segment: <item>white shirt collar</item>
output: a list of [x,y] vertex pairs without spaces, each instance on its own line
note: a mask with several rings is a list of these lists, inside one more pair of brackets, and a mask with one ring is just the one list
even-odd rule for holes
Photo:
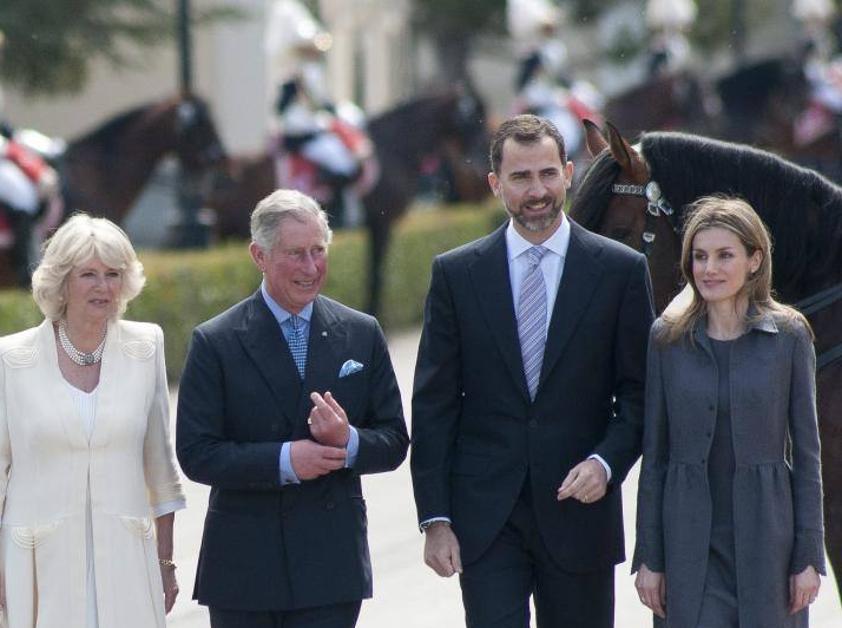
[[[266,286],[265,280],[262,280],[260,288],[263,298],[278,323],[282,325],[292,314],[286,310],[271,297]],[[312,315],[313,307],[313,302],[309,302],[298,315],[298,316],[309,323]]]
[[[569,245],[571,228],[569,221],[564,213],[562,213],[562,219],[559,226],[553,234],[546,240],[540,244],[563,259],[566,255]],[[524,238],[515,228],[513,222],[511,218],[505,233],[508,254],[508,258],[510,262],[535,245]]]

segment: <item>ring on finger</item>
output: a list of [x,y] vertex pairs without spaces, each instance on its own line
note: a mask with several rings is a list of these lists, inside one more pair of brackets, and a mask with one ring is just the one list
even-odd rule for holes
[[312,418],[310,417],[308,417],[307,422],[308,425],[312,425]]

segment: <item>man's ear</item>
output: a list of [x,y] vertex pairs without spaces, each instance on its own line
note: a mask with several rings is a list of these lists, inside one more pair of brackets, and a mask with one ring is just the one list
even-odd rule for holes
[[500,188],[500,184],[498,176],[493,172],[488,172],[487,179],[491,190],[495,197],[499,197]]
[[251,242],[249,246],[249,252],[252,259],[255,264],[261,273],[265,272],[265,254],[262,248],[255,242]]

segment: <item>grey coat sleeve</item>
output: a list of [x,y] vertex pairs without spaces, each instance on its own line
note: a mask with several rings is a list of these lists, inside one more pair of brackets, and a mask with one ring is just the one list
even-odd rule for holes
[[664,486],[669,458],[668,449],[668,415],[662,373],[662,352],[655,337],[661,321],[657,321],[650,332],[645,393],[645,410],[642,463],[638,489],[636,535],[636,544],[632,565],[632,573],[636,572],[643,563],[653,572],[663,572],[665,568],[662,512]]
[[789,426],[792,445],[792,483],[795,532],[794,545],[790,565],[790,573],[797,574],[811,564],[819,573],[826,574],[823,540],[822,492],[820,458],[820,449],[817,420],[815,370],[816,361],[815,352],[807,330],[802,325],[796,331],[791,372],[789,411]]

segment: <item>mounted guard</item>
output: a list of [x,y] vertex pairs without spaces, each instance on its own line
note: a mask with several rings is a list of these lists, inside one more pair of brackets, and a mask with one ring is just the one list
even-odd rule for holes
[[[51,155],[41,155],[37,148],[52,149],[51,139],[39,133],[29,130],[18,131],[3,118],[3,103],[2,88],[0,85],[0,249],[8,251],[11,258],[17,284],[24,287],[29,285],[30,270],[37,254],[36,237],[44,234],[37,233],[37,224],[43,216],[61,215],[62,208],[58,173],[45,159]],[[0,32],[0,53],[2,50],[2,32]]]
[[842,61],[833,27],[839,16],[832,0],[793,0],[792,15],[802,24],[803,42],[799,57],[808,86],[809,91],[804,110],[799,113],[793,123],[793,141],[796,147],[808,146],[829,134],[837,132],[842,111]]
[[685,34],[695,20],[697,13],[697,7],[694,0],[648,0],[646,8],[646,22],[652,35],[650,40],[648,69],[650,76],[672,73],[685,68],[690,56],[690,45]]
[[549,0],[507,0],[507,20],[509,32],[520,60],[516,85],[517,94],[513,108],[513,114],[532,113],[550,120],[564,137],[568,153],[575,158],[584,148],[582,122],[586,119],[601,120],[600,111],[604,104],[604,98],[590,82],[573,79],[566,70],[568,52],[559,31],[563,13]]
[[333,214],[333,224],[340,226],[357,226],[362,220],[359,198],[375,183],[376,169],[373,165],[373,148],[366,132],[363,112],[352,103],[334,103],[328,91],[324,67],[324,55],[332,45],[332,37],[299,0],[274,0],[266,30],[266,48],[274,75],[280,79],[279,93],[275,105],[279,130],[273,148],[278,186],[297,189],[315,198]]

